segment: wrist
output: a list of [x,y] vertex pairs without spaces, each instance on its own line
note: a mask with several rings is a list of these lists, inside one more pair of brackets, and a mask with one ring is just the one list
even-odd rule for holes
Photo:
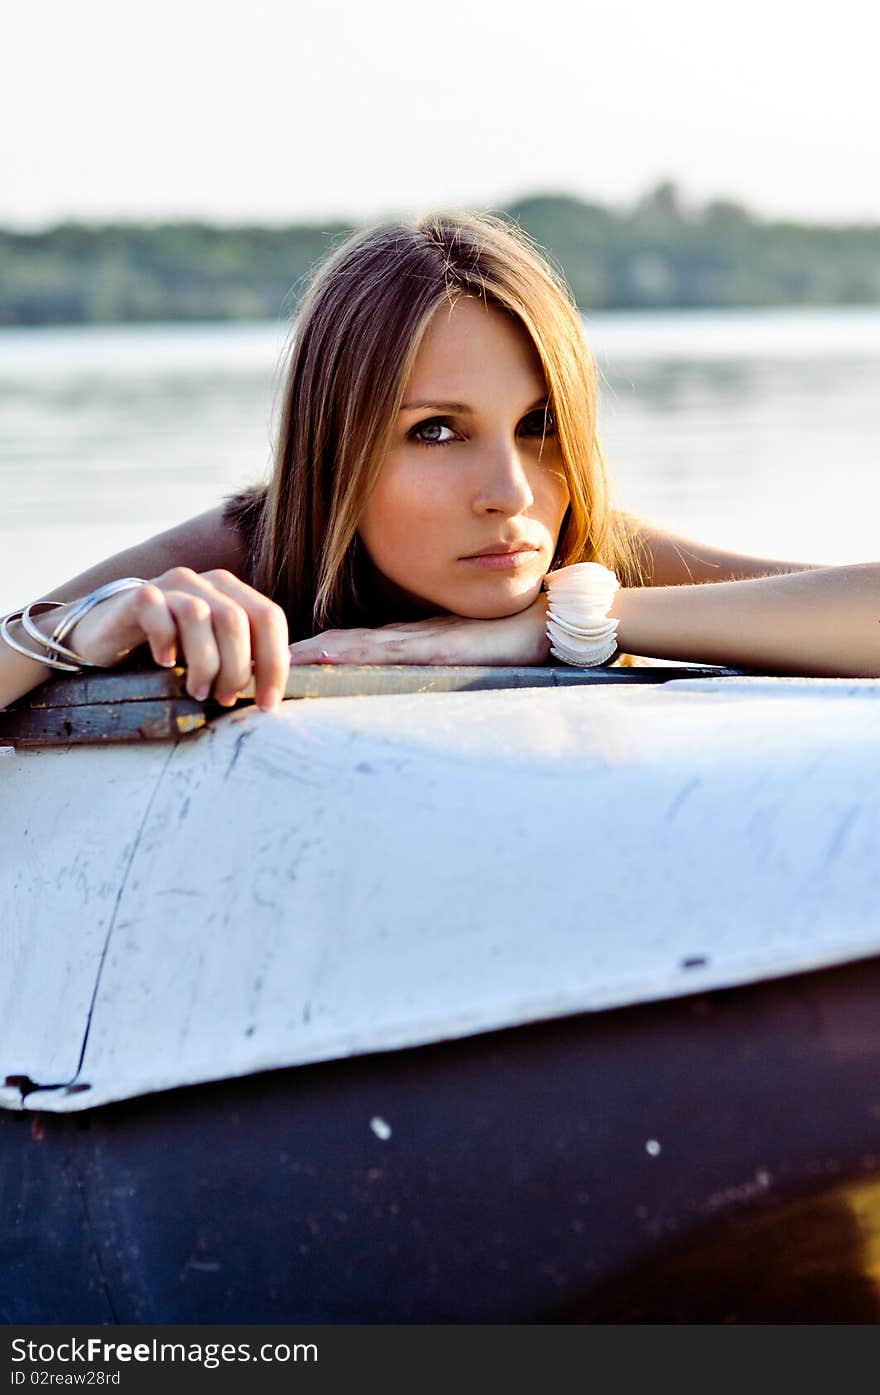
[[77,665],[60,658],[53,639],[55,627],[60,613],[66,614],[71,606],[53,601],[36,601],[0,617],[0,638],[4,643],[4,647],[19,656],[17,661],[27,660],[31,685],[41,682],[53,671],[77,672]]
[[651,630],[650,617],[643,602],[642,592],[649,588],[621,588],[616,595],[609,614],[618,621],[617,635],[620,651],[626,653],[655,653],[650,646]]
[[52,632],[56,642],[64,641],[72,655],[78,654],[80,663],[85,667],[110,668],[123,660],[144,638],[138,627],[134,627],[134,643],[120,644],[120,631],[109,625],[106,614],[92,623],[90,618],[120,593],[139,589],[146,584],[142,578],[128,577],[105,583],[65,608],[65,613]]
[[687,662],[698,659],[706,660],[699,642],[688,631],[694,620],[694,596],[716,588],[701,586],[640,587],[622,588],[617,594],[611,613],[618,621],[618,640],[621,651],[669,661],[675,660]]

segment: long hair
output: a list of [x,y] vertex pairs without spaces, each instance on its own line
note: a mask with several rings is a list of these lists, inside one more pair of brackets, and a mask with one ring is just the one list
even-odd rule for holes
[[383,624],[396,618],[382,609],[373,568],[357,532],[368,499],[392,442],[394,425],[422,338],[437,309],[463,295],[474,296],[513,315],[533,341],[543,368],[570,497],[552,566],[593,559],[614,569],[625,584],[636,584],[640,576],[637,543],[628,518],[612,509],[607,470],[596,435],[597,376],[573,299],[563,279],[520,229],[491,216],[431,214],[416,222],[387,224],[353,235],[321,266],[301,306],[290,356],[274,472],[267,487],[239,500],[239,522],[252,521],[251,577],[255,585],[286,609],[294,641],[328,628]]

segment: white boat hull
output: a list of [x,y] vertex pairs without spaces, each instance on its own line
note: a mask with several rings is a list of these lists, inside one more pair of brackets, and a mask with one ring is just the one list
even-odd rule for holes
[[753,982],[876,955],[880,941],[880,682],[727,678],[645,685],[320,699],[286,703],[276,716],[244,708],[179,744],[19,751],[0,760],[0,1083],[0,1105],[54,1112],[79,1110],[171,1087],[459,1037],[507,1026]]

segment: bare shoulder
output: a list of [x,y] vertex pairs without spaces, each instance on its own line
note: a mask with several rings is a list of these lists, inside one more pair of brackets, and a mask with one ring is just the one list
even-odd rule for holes
[[757,556],[715,546],[674,532],[662,526],[631,515],[624,515],[623,519],[638,545],[645,562],[646,584],[654,586],[682,585],[779,575],[817,569],[829,564],[825,563],[802,562]]
[[63,600],[76,598],[109,581],[125,576],[135,576],[151,579],[176,566],[186,566],[198,572],[225,569],[237,575],[244,575],[246,563],[245,545],[238,530],[224,515],[225,506],[221,503],[210,509],[105,559],[70,580],[52,588],[51,597]]

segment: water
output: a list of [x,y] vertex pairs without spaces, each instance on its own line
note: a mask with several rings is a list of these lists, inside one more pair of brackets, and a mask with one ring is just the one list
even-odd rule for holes
[[[743,551],[790,560],[834,562],[877,560],[880,504],[880,309],[867,309],[600,315],[588,317],[587,326],[603,375],[602,435],[624,507],[684,534]],[[0,613],[77,573],[90,563],[216,504],[222,494],[261,477],[268,468],[286,325],[264,324],[0,330]]]

